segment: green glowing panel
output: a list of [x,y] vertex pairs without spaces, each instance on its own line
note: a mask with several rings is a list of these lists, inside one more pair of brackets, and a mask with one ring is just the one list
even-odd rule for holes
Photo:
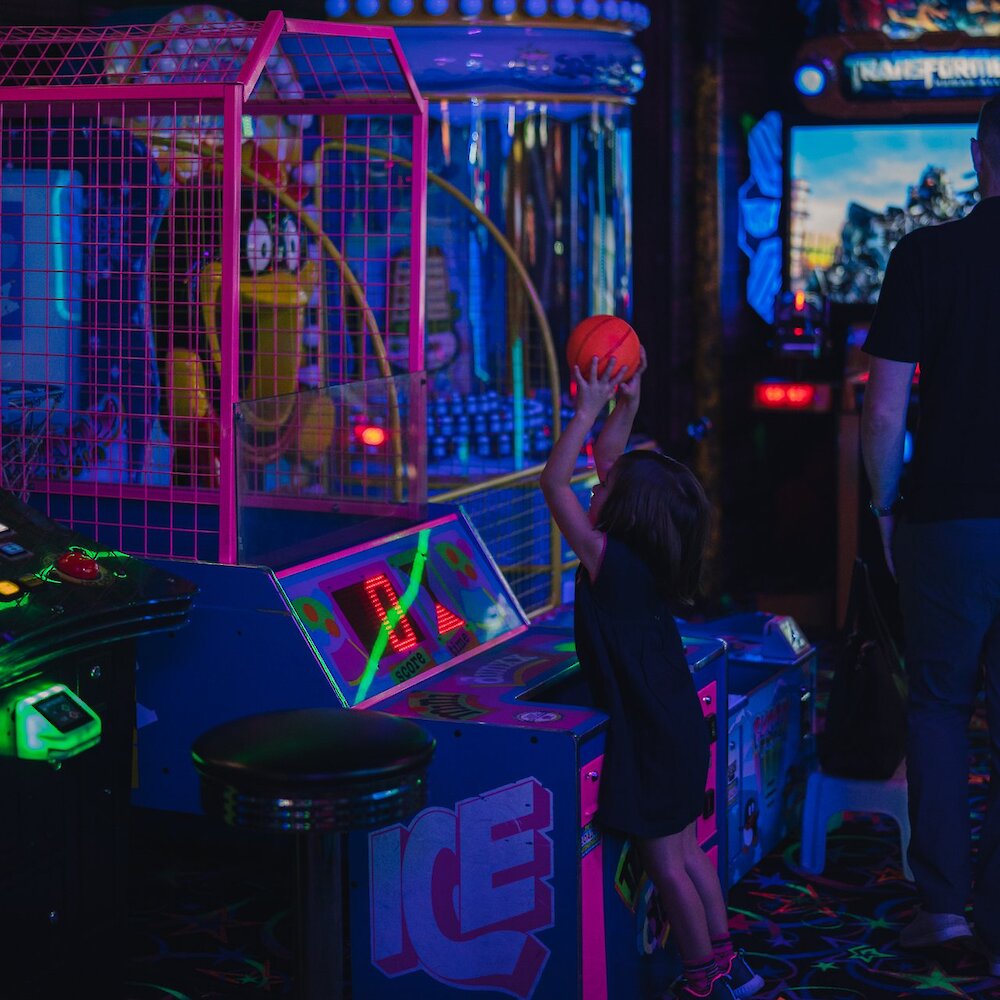
[[56,684],[17,699],[14,705],[16,757],[28,760],[59,761],[75,756],[100,742],[101,720],[78,696],[62,684]]

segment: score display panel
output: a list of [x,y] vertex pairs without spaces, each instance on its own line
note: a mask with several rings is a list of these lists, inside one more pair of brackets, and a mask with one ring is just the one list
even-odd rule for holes
[[522,632],[528,622],[514,595],[464,514],[456,512],[379,540],[278,571],[274,574],[289,606],[345,706],[370,705],[471,653]]

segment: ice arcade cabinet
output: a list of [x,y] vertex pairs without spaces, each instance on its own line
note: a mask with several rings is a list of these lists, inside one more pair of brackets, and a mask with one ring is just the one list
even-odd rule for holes
[[18,995],[52,979],[107,987],[109,995],[117,995],[125,957],[122,951],[127,935],[128,815],[133,772],[136,650],[139,637],[178,631],[186,622],[195,588],[188,582],[58,525],[5,491],[0,491],[0,778],[4,791],[4,817],[0,839],[4,863],[0,872],[0,927],[7,952],[18,957],[5,972],[6,987]]
[[[419,721],[438,742],[428,776],[428,806],[409,823],[351,836],[348,850],[352,981],[356,996],[445,997],[467,989],[521,997],[612,997],[625,987],[630,995],[655,997],[680,971],[655,899],[631,845],[594,826],[607,717],[592,707],[579,671],[570,630],[530,622],[478,533],[461,508],[428,504],[342,526],[326,512],[285,511],[273,499],[270,506],[241,505],[239,519],[247,566],[190,566],[204,590],[187,630],[162,646],[163,665],[144,660],[138,683],[141,714],[138,804],[155,809],[198,812],[198,783],[189,765],[189,744],[208,725],[249,713],[302,704],[373,708]],[[713,733],[724,726],[725,644],[708,636],[688,640],[687,654]],[[714,752],[700,839],[716,859],[724,856],[719,806],[723,766]],[[319,534],[303,542],[311,523]]]
[[[801,345],[815,325],[824,329],[813,360],[800,350],[797,373],[774,382],[797,380],[823,394],[833,419],[831,467],[835,473],[836,592],[837,623],[843,620],[855,556],[860,553],[869,562],[876,588],[891,601],[876,528],[867,512],[868,488],[860,456],[860,414],[867,374],[867,357],[861,352],[891,250],[906,232],[962,217],[979,201],[969,148],[981,102],[996,93],[1000,78],[1000,13],[960,3],[936,3],[934,18],[907,17],[905,12],[885,4],[852,15],[841,4],[841,33],[809,39],[798,49],[792,71],[802,110],[784,126],[784,283],[776,311],[776,348]],[[909,417],[908,461],[919,409],[919,380],[914,380]],[[793,353],[781,349],[785,377]]]
[[[357,993],[440,996],[467,989],[530,997],[608,997],[621,985],[637,996],[663,992],[675,971],[664,924],[632,851],[592,826],[606,719],[569,692],[575,661],[568,633],[531,626],[510,580],[461,509],[427,503],[429,387],[424,359],[426,106],[388,27],[289,20],[276,11],[256,24],[208,7],[195,22],[182,10],[155,23],[88,28],[6,29],[0,37],[0,91],[5,300],[1,421],[4,469],[50,517],[199,587],[188,625],[142,643],[136,677],[137,808],[199,812],[190,745],[208,727],[255,712],[307,705],[373,706],[412,715],[433,730],[441,748],[429,777],[432,804],[403,829],[380,830],[351,844],[352,964]],[[706,638],[689,643],[689,655],[710,721],[725,702],[724,644]],[[720,856],[716,769],[707,788],[702,840]]]

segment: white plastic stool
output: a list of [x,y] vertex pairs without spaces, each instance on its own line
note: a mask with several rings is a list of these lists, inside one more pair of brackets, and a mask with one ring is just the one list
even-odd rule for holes
[[907,857],[910,836],[906,770],[905,759],[891,778],[884,780],[868,780],[839,777],[827,774],[820,770],[814,771],[808,780],[803,810],[801,857],[802,869],[818,875],[824,870],[827,829],[831,818],[845,811],[888,815],[894,819],[899,829],[903,876],[908,881],[914,881]]

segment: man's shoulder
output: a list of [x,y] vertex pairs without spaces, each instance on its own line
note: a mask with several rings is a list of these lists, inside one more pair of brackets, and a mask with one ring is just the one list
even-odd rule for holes
[[897,264],[907,261],[915,261],[919,258],[931,255],[937,256],[954,252],[952,248],[958,245],[964,245],[977,238],[977,232],[982,229],[980,222],[971,215],[912,230],[904,235],[897,243],[892,253],[897,259]]
[[962,216],[915,229],[905,235],[900,241],[918,245],[923,242],[947,241],[953,239],[966,239],[978,231],[988,231],[991,238],[994,236],[996,223],[1000,218],[1000,197],[991,197],[976,203],[971,210]]

